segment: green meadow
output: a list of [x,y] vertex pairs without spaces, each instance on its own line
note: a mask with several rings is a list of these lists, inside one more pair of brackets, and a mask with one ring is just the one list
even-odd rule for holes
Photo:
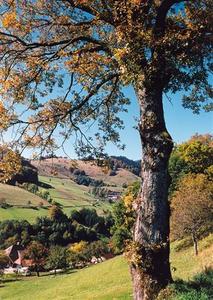
[[[0,300],[29,300],[33,297],[34,300],[67,300],[71,299],[76,300],[128,300],[132,299],[132,295],[131,280],[127,262],[123,256],[118,256],[114,258],[99,264],[95,265],[79,270],[72,270],[68,273],[54,276],[45,274],[39,278],[37,277],[18,278],[13,281],[6,280],[2,282],[0,290]],[[174,243],[171,248],[171,263],[173,271],[173,277],[176,279],[182,279],[186,281],[182,283],[182,291],[178,290],[178,295],[169,299],[196,300],[208,300],[208,286],[202,286],[202,282],[200,285],[201,292],[194,290],[194,285],[190,285],[189,281],[197,274],[202,272],[213,264],[212,252],[213,248],[212,243],[212,236],[208,237],[199,243],[200,251],[198,258],[194,256],[192,247],[179,251],[174,251],[175,245]],[[176,287],[180,287],[180,283]],[[189,295],[196,295],[192,297]]]
[[[40,176],[39,180],[41,184],[45,184],[44,187],[40,187],[40,190],[47,190],[50,194],[52,199],[57,202],[61,204],[65,213],[69,215],[72,209],[79,209],[83,207],[91,208],[95,208],[99,214],[103,214],[103,212],[107,210],[111,210],[112,206],[107,202],[101,201],[94,198],[89,192],[89,188],[82,185],[79,185],[72,181],[68,179],[63,179],[54,177],[50,177]],[[0,220],[4,220],[13,219],[18,220],[25,219],[32,223],[37,217],[46,216],[48,213],[48,209],[49,203],[37,196],[21,188],[8,185],[4,184],[0,184],[0,199],[5,199],[8,204],[12,205],[12,207],[4,208],[0,208]],[[40,202],[44,202],[44,207],[40,207]]]

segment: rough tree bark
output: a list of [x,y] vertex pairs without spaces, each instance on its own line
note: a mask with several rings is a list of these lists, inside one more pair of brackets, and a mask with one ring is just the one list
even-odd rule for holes
[[133,283],[134,297],[135,300],[150,300],[155,299],[158,292],[168,284],[172,280],[171,276],[169,258],[169,218],[168,189],[169,185],[168,162],[173,146],[172,140],[166,128],[164,118],[162,98],[162,88],[155,83],[149,88],[137,88],[137,94],[141,110],[140,131],[143,155],[142,164],[142,187],[141,192],[136,204],[136,212],[137,216],[134,230],[133,247],[133,256],[131,266],[131,270]]

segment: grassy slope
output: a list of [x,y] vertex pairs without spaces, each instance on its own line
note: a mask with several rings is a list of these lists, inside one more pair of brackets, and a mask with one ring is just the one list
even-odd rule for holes
[[[81,185],[78,185],[69,179],[70,175],[69,167],[74,165],[71,161],[66,159],[61,158],[59,159],[48,159],[40,162],[34,161],[33,164],[37,166],[40,174],[51,176],[51,177],[46,176],[40,176],[40,181],[53,186],[53,188],[48,189],[54,201],[55,200],[65,206],[63,211],[69,215],[71,210],[74,208],[78,209],[82,207],[86,207],[95,208],[99,214],[102,214],[104,210],[111,210],[112,206],[108,202],[98,201],[88,193],[89,188]],[[86,171],[86,174],[96,179],[102,180],[110,185],[117,185],[115,186],[109,186],[108,189],[122,191],[122,183],[130,183],[137,180],[139,178],[127,170],[119,169],[116,176],[109,176],[109,174],[105,174],[101,168],[91,163],[86,163],[82,161],[75,161],[74,166]],[[12,205],[27,205],[28,201],[31,201],[32,205],[36,206],[42,201],[46,204],[42,199],[20,188],[7,185],[0,184],[0,198],[5,198],[7,202]],[[47,210],[38,208],[38,210],[16,207],[4,209],[0,208],[0,220],[15,219],[19,220],[24,218],[30,222],[34,222],[37,217],[44,216],[49,212]],[[52,173],[53,169],[57,171],[59,177],[63,178],[52,177]]]
[[13,208],[11,208],[6,209],[0,208],[0,221],[9,220],[13,219],[16,220],[26,220],[31,223],[33,223],[37,217],[46,216],[48,212],[48,210],[43,208],[37,209],[18,208],[11,207]]
[[174,279],[179,278],[186,280],[192,279],[193,276],[209,267],[213,267],[213,234],[209,235],[209,236],[198,243],[199,253],[200,254],[196,257],[194,253],[193,247],[190,247],[185,250],[180,251],[178,252],[174,251],[175,242],[171,246],[171,264],[174,269],[174,266],[177,270],[173,272],[173,275]]
[[25,190],[18,187],[9,185],[3,184],[0,183],[0,198],[4,198],[8,204],[15,205],[27,205],[28,201],[31,201],[31,204],[34,205],[38,205],[40,201],[44,202],[44,204],[47,204],[47,202],[39,197]]
[[4,288],[0,288],[0,299],[14,299],[18,300],[27,299],[31,299],[32,294],[35,300],[46,300],[53,299],[57,300],[68,299],[82,300],[101,299],[107,300],[118,299],[131,299],[131,287],[130,278],[127,265],[124,261],[124,257],[118,257],[100,264],[76,272],[69,275],[47,276],[40,278],[30,278],[21,282],[7,283]]
[[71,209],[76,208],[76,209],[84,207],[95,208],[100,214],[104,210],[111,209],[112,206],[107,202],[99,201],[97,202],[95,198],[89,194],[89,188],[85,186],[77,184],[71,180],[64,178],[65,179],[53,177],[39,176],[39,180],[47,184],[52,185],[53,188],[48,189],[52,199],[58,202],[64,206],[68,206],[71,208],[64,208],[64,210],[68,215]]
[[48,204],[46,201],[35,195],[23,189],[16,187],[4,184],[0,184],[0,198],[4,198],[8,204],[15,205],[14,207],[8,208],[6,209],[0,208],[0,219],[1,221],[11,219],[21,220],[22,219],[26,219],[30,222],[32,222],[37,218],[35,217],[44,216],[47,214],[47,210],[42,208],[35,209],[16,207],[16,205],[24,206],[28,206],[28,201],[31,201],[31,205],[36,206],[38,206],[40,202],[44,202],[44,205]]
[[40,161],[31,161],[32,164],[38,168],[39,175],[52,176],[52,172],[55,171],[58,177],[63,178],[70,178],[71,174],[69,170],[70,167],[78,168],[85,171],[87,175],[97,180],[102,180],[106,183],[113,186],[108,187],[113,190],[122,190],[123,183],[129,184],[140,179],[138,177],[129,171],[125,169],[119,168],[116,172],[116,176],[109,176],[109,172],[105,173],[102,168],[94,164],[94,162],[88,162],[77,160],[72,161],[68,159],[60,158],[54,158],[52,159],[47,159]]
[[[66,300],[70,299],[77,300],[93,300],[132,299],[131,282],[127,264],[123,257],[120,256],[97,265],[69,274],[55,276],[47,276],[39,278],[27,278],[21,281],[11,282],[5,283],[5,286],[0,289],[0,299],[8,300],[13,299],[15,300],[30,299],[33,294],[34,300],[48,300],[52,299],[59,300]],[[213,265],[213,258],[211,258],[210,254],[213,249],[213,246],[209,246],[205,248],[206,240],[203,240],[200,244],[201,253],[196,259],[192,253],[192,248],[178,252],[172,251],[171,259],[172,261],[172,266],[176,266],[177,270],[174,274],[175,277],[183,278],[184,279],[191,278],[195,273],[203,271],[204,267],[211,265]]]
[[[65,178],[61,179],[54,177],[39,176],[39,180],[42,182],[48,184],[53,188],[47,189],[54,200],[65,206],[64,211],[66,213],[69,215],[72,209],[78,209],[82,207],[95,208],[100,214],[103,213],[103,210],[111,209],[112,206],[109,203],[101,201],[98,201],[88,193],[89,188],[81,185],[77,185],[77,184],[70,180]],[[50,205],[44,200],[39,197],[20,188],[4,184],[0,184],[0,198],[5,198],[8,203],[12,205],[18,205],[22,206],[27,205],[29,200],[33,206],[38,206],[41,201],[46,205]],[[18,220],[25,219],[30,222],[34,222],[37,217],[44,216],[48,214],[48,210],[43,208],[38,208],[37,210],[28,208],[22,208],[14,206],[6,209],[0,208],[0,220],[14,219]]]
[[75,206],[79,206],[92,205],[90,204],[94,202],[94,197],[91,197],[88,193],[89,188],[82,185],[78,185],[72,181],[68,179],[61,179],[54,177],[39,176],[39,181],[43,182],[52,186],[53,188],[48,189],[49,192],[52,198],[63,205]]

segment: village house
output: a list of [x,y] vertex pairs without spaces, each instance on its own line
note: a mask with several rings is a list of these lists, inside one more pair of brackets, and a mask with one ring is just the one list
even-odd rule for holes
[[24,267],[28,267],[32,265],[32,261],[24,258],[24,247],[17,243],[17,244],[11,246],[4,250],[6,255],[9,257],[9,267],[16,268]]

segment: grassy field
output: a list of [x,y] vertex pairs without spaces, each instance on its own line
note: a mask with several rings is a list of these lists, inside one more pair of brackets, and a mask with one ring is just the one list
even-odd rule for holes
[[[39,197],[25,190],[18,187],[8,185],[4,184],[0,184],[0,199],[5,199],[8,204],[13,205],[13,207],[7,208],[0,208],[0,219],[1,221],[10,219],[14,219],[18,220],[25,219],[29,221],[30,222],[34,222],[34,220],[38,217],[47,215],[47,209],[37,207],[39,208],[35,209],[29,207],[31,206],[39,206],[39,203],[42,202],[46,205],[49,203]],[[32,202],[29,206],[28,201]]]
[[[94,208],[98,211],[99,214],[102,214],[104,210],[111,210],[112,206],[107,202],[99,201],[89,194],[89,188],[81,185],[78,185],[74,182],[68,179],[62,179],[54,177],[50,177],[40,176],[39,178],[40,182],[45,184],[51,186],[48,190],[53,200],[61,204],[65,213],[69,215],[72,209],[79,209],[83,207]],[[37,196],[21,188],[4,184],[0,184],[0,199],[5,199],[8,204],[12,205],[14,206],[6,209],[0,208],[0,220],[14,219],[18,220],[25,219],[32,223],[38,217],[44,216],[48,214],[48,209],[43,208],[39,208],[39,203],[43,202],[46,207],[49,203]],[[37,209],[30,208],[30,206],[37,206]],[[28,201],[30,201],[32,205],[28,205]],[[46,189],[42,187],[39,189],[43,190]],[[27,206],[24,208],[20,206]]]
[[175,279],[180,278],[184,280],[188,280],[192,279],[193,276],[209,267],[213,267],[213,234],[209,235],[209,236],[198,243],[199,253],[197,257],[194,255],[194,251],[193,247],[189,247],[189,248],[183,251],[178,251],[178,252],[174,250],[175,248],[176,243],[172,243],[171,246],[171,265],[174,271],[173,272],[173,276]]
[[[91,267],[73,272],[69,274],[57,275],[56,277],[52,275],[38,278],[34,277],[25,278],[19,281],[3,283],[0,289],[0,300],[16,300],[31,299],[32,295],[34,300],[66,300],[70,299],[77,300],[111,300],[122,299],[128,300],[132,299],[132,295],[131,282],[127,263],[123,257],[121,256],[115,258]],[[174,268],[175,265],[176,269],[173,275],[175,278],[190,279],[197,273],[203,271],[205,267],[213,265],[213,258],[209,255],[212,253],[213,247],[209,245],[212,241],[212,237],[200,242],[200,253],[197,258],[194,256],[192,247],[188,249],[177,252],[174,251],[174,247],[172,247],[171,263]],[[199,298],[176,298],[179,299],[190,300],[199,299]],[[201,300],[209,298],[200,298]]]
[[49,185],[53,187],[47,189],[49,192],[53,200],[59,203],[64,206],[64,210],[68,215],[73,208],[78,209],[83,207],[94,208],[101,214],[105,210],[111,210],[113,206],[106,202],[97,200],[93,196],[89,194],[89,188],[85,186],[77,184],[69,179],[64,179],[53,177],[39,176],[40,183],[41,182]]
[[45,183],[53,187],[48,189],[47,189],[53,199],[54,200],[58,202],[64,206],[86,206],[91,205],[95,201],[94,197],[93,197],[88,193],[89,189],[88,187],[82,185],[78,185],[74,182],[68,179],[64,179],[53,177],[51,177],[39,176],[39,181],[43,183]]
[[11,207],[6,209],[0,208],[0,221],[8,220],[12,219],[17,220],[27,220],[31,223],[33,223],[37,217],[45,216],[48,214],[48,210],[43,208],[34,209],[22,208]]
[[15,205],[28,205],[28,201],[32,202],[31,203],[31,205],[38,205],[41,200],[44,204],[48,204],[47,202],[34,194],[31,193],[21,188],[14,186],[3,184],[0,183],[0,199],[5,199],[8,204]]
[[128,267],[123,257],[117,257],[115,258],[94,266],[74,272],[68,275],[47,276],[39,278],[31,278],[21,281],[6,283],[4,287],[0,289],[0,300],[8,299],[25,300],[31,299],[32,295],[34,300],[48,300],[76,299],[83,300],[102,299],[106,300],[119,299],[131,299],[131,286],[130,277],[128,271]]

